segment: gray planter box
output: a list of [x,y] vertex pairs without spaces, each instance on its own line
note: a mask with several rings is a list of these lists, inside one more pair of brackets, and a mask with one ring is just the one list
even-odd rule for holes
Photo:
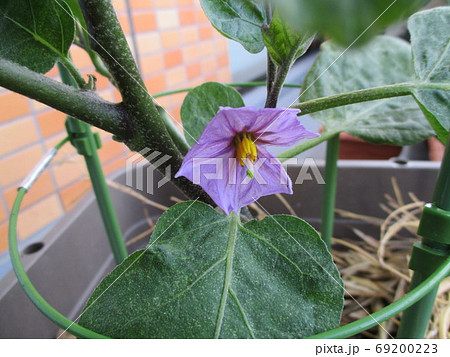
[[[70,212],[41,240],[42,248],[31,254],[22,253],[23,262],[31,280],[42,295],[59,311],[73,320],[77,318],[85,302],[97,284],[115,266],[94,196],[91,192]],[[424,201],[430,201],[440,164],[429,162],[410,162],[404,166],[388,161],[340,161],[339,166],[339,175],[337,201],[337,207],[362,214],[381,217],[386,215],[379,207],[385,193],[392,193],[391,178],[395,176],[405,196],[409,190],[413,192]],[[0,283],[0,338],[54,338],[59,328],[44,317],[28,299],[16,279],[14,273],[10,272]],[[115,205],[125,239],[130,239],[147,228],[143,203],[127,194],[111,189],[112,198]],[[319,229],[322,186],[313,181],[306,181],[301,185],[295,185],[294,195],[285,197],[299,216]],[[352,237],[351,227],[356,227],[370,232],[374,228],[356,221],[344,219],[336,219],[335,235],[341,237]],[[177,189],[168,184],[156,190],[154,195],[148,195],[149,199],[167,205],[173,205],[170,196],[184,197]],[[289,213],[276,197],[264,197],[259,202],[271,213]],[[289,173],[295,182],[299,172],[300,167],[289,167]],[[125,171],[116,174],[113,179],[120,183],[125,184]],[[156,219],[162,212],[145,205],[152,217]],[[139,244],[130,247],[131,252],[144,246],[149,239],[143,239]],[[144,177],[144,192],[148,191],[145,186],[148,177]]]

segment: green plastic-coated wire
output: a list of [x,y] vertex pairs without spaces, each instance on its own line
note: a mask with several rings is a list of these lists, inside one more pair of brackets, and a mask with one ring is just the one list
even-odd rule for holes
[[[26,294],[32,302],[44,315],[61,328],[68,331],[77,337],[94,339],[107,338],[106,336],[96,333],[77,324],[68,319],[58,311],[51,306],[39,293],[30,280],[21,262],[18,248],[16,231],[18,215],[22,201],[27,191],[24,187],[20,187],[10,214],[9,223],[8,239],[9,247],[9,252],[12,265],[18,280]],[[68,141],[68,138],[66,138],[54,147],[58,150]]]
[[368,316],[341,327],[308,337],[309,338],[323,339],[344,338],[353,336],[391,318],[417,302],[435,288],[440,282],[443,279],[450,274],[450,257],[448,257],[445,262],[440,265],[438,269],[425,280],[415,288],[398,300],[392,303],[386,307]]

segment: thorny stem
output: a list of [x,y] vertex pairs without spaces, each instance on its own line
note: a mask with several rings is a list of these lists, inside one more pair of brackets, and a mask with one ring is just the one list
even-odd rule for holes
[[[273,84],[275,78],[276,66],[271,57],[268,50],[267,50],[267,95],[271,92]],[[269,26],[271,22],[272,18],[272,11],[271,0],[266,0],[266,4],[267,24],[262,25],[265,26]]]
[[[130,138],[123,141],[134,151],[149,149],[154,152],[159,151],[171,158],[157,168],[164,173],[167,167],[171,167],[172,180],[189,198],[196,198],[209,203],[213,203],[208,195],[198,186],[193,184],[185,178],[174,178],[173,176],[181,167],[183,156],[173,141],[165,126],[153,101],[146,89],[124,35],[111,2],[107,0],[79,0],[86,21],[87,29],[90,34],[90,47],[100,56],[117,85],[123,99],[121,104],[130,117],[132,134]],[[153,160],[158,160],[159,156]]]

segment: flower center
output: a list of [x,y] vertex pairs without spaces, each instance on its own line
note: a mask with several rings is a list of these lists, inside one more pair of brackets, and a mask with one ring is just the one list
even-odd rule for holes
[[236,135],[234,139],[234,143],[236,147],[236,155],[239,162],[242,167],[247,166],[248,170],[247,171],[247,175],[253,179],[253,164],[257,159],[257,150],[255,142],[254,143],[255,139],[251,133],[242,132]]

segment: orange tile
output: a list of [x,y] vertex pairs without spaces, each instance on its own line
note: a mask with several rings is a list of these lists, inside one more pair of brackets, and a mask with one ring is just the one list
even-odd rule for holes
[[8,222],[5,223],[0,225],[0,254],[8,250]]
[[199,34],[197,28],[195,27],[191,27],[187,28],[183,28],[181,31],[181,38],[183,43],[193,43],[198,41]]
[[10,120],[30,113],[30,107],[28,103],[27,98],[18,94],[10,92],[5,93],[0,95],[0,123],[5,122]]
[[31,100],[31,105],[34,110],[35,113],[38,113],[43,111],[46,110],[50,109],[50,107],[44,104],[34,100]]
[[113,0],[112,3],[116,12],[126,11],[126,0]]
[[33,118],[29,117],[22,120],[15,120],[7,124],[0,127],[0,156],[9,153],[26,146],[37,141],[38,139],[38,135],[36,126],[35,126]]
[[148,53],[152,53],[160,51],[162,47],[160,35],[156,33],[150,33],[148,34],[139,34],[136,36],[136,40],[139,51],[140,54],[143,55]]
[[201,75],[201,64],[199,63],[194,63],[196,64],[188,65],[186,68],[187,76],[189,80],[190,80]]
[[141,58],[141,69],[143,76],[149,75],[150,74],[154,74],[158,73],[164,69],[164,63],[163,56],[159,54],[157,55],[152,55]]
[[219,67],[223,67],[228,66],[229,62],[229,58],[227,53],[225,53],[218,56],[217,61]]
[[222,37],[217,31],[216,34],[219,38],[220,35],[219,41],[216,43],[217,49],[215,50],[219,53],[224,52],[228,52],[228,44],[227,40]]
[[154,0],[154,6],[157,8],[173,7],[177,5],[177,0]]
[[10,156],[4,159],[0,160],[0,185],[4,187],[17,182],[27,176],[28,174],[39,160],[40,160],[44,153],[40,145],[33,145],[32,147]]
[[113,88],[113,94],[115,101],[116,102],[120,102],[122,101],[122,97],[119,91],[115,88]]
[[217,59],[215,58],[212,58],[202,61],[203,73],[208,74],[216,70],[218,66]]
[[178,50],[171,51],[164,53],[164,60],[166,67],[167,68],[176,67],[174,66],[180,65],[183,61],[182,51],[178,49]]
[[171,110],[172,118],[178,122],[181,122],[181,113],[180,115],[181,110],[181,106],[179,106]]
[[124,149],[123,146],[124,144],[118,142],[111,139],[105,142],[104,142],[102,147],[98,152],[101,162],[104,163],[111,160],[116,157],[122,154]]
[[131,0],[130,3],[132,9],[148,9],[153,8],[152,4],[150,0]]
[[180,25],[182,26],[195,24],[196,22],[196,10],[187,9],[185,10],[181,10],[179,11]]
[[46,138],[47,137],[60,133],[65,130],[65,122],[66,114],[52,109],[52,110],[39,114],[37,116],[38,123],[42,136]]
[[179,94],[174,94],[170,96],[171,101],[171,105],[172,107],[176,107],[181,106],[187,94],[188,93],[177,93]]
[[153,77],[148,78],[144,81],[147,88],[150,94],[156,94],[165,90],[166,88],[166,80],[165,75],[161,74],[162,75],[151,76]]
[[58,76],[59,78],[59,71],[57,66],[56,65],[52,67],[49,72],[46,73],[45,76],[56,79]]
[[74,63],[77,68],[81,69],[93,67],[93,65],[89,56],[86,51],[81,48],[77,46],[72,46],[70,50],[71,55]]
[[124,167],[125,167],[126,163],[126,157],[124,156],[125,157],[121,157],[111,162],[104,166],[104,173],[107,175],[115,171]]
[[192,87],[196,87],[203,84],[204,82],[203,78],[200,77],[189,81],[189,86]]
[[27,238],[52,222],[63,214],[63,211],[58,196],[55,194],[47,198],[28,208],[21,211],[18,220],[18,232],[22,240]]
[[96,72],[94,74],[97,80],[96,82],[96,86],[97,90],[102,90],[107,88],[112,87],[112,85],[109,80],[109,79],[102,75]]
[[218,77],[217,73],[215,73],[205,76],[205,82],[216,82],[218,81]]
[[3,205],[3,204],[0,203],[0,223],[5,221],[7,219],[8,215]]
[[207,43],[202,43],[200,47],[201,47],[201,55],[203,58],[207,57],[216,53],[216,51],[215,44],[212,42],[205,42]]
[[199,37],[201,41],[202,40],[209,39],[213,37],[213,29],[212,27],[207,25],[208,26],[203,26],[198,29],[199,33]]
[[153,12],[150,12],[146,13],[140,13],[136,14],[133,16],[133,20],[134,28],[136,32],[144,32],[153,31],[157,29],[156,21],[156,17],[154,13]]
[[112,134],[108,132],[103,130],[96,127],[91,127],[92,132],[97,133],[99,133],[100,137],[103,141],[106,141],[107,138],[109,140],[112,136]]
[[[21,207],[25,208],[49,195],[53,193],[55,189],[54,185],[52,181],[50,173],[48,171],[44,171],[34,184],[33,186],[25,196]],[[5,198],[8,208],[11,210],[12,207],[17,194],[16,186],[4,191]]]
[[156,103],[164,108],[168,108],[171,102],[170,97],[171,96],[166,96],[158,98],[154,101],[156,101]]
[[218,74],[218,78],[220,82],[230,82],[231,80],[231,75],[230,70],[228,67],[220,70],[219,70]]
[[90,180],[82,180],[74,183],[69,186],[61,191],[60,195],[63,206],[66,211],[70,210],[82,198],[89,192],[92,187]]
[[171,31],[163,32],[161,36],[163,48],[171,48],[176,47],[180,45],[180,41],[179,30],[173,30],[175,31]]
[[124,33],[125,34],[129,34],[130,32],[130,25],[128,20],[128,16],[126,14],[124,15],[120,15],[119,14],[118,19],[122,28],[122,30]]
[[69,158],[65,158],[61,161],[59,160],[52,163],[52,170],[54,174],[55,180],[59,188],[63,187],[87,175],[87,171],[83,156],[79,155],[75,155]]
[[192,45],[185,48],[183,48],[183,57],[186,63],[189,63],[194,61],[197,60],[202,57],[201,50],[201,46],[196,44],[197,45]]
[[[53,158],[53,162],[56,162],[64,160],[64,159],[74,155],[76,153],[76,149],[69,143],[68,143],[63,146],[63,147],[59,149],[54,159]],[[44,144],[45,146],[45,150],[49,150],[54,147],[57,144],[63,139],[67,136],[64,132],[59,135],[57,135],[49,139],[45,140]]]
[[114,94],[112,90],[110,89],[106,89],[108,90],[104,90],[96,93],[100,96],[100,97],[110,102],[114,102]]
[[165,9],[163,10],[158,10],[156,13],[157,22],[159,30],[173,28],[178,28],[180,25],[178,13],[179,12],[175,9]]
[[167,84],[168,88],[172,89],[176,89],[180,84],[187,81],[186,71],[184,67],[178,67],[167,72],[166,78],[167,80]]
[[196,10],[196,14],[197,22],[200,23],[209,23],[209,20],[202,9],[201,8]]
[[194,5],[194,0],[178,0],[178,6],[190,6]]

